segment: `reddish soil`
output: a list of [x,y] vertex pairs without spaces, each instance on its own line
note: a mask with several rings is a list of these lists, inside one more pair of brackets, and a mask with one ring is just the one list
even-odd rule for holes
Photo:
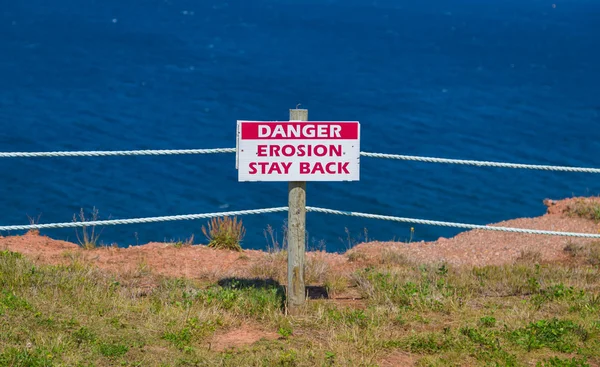
[[[247,250],[240,252],[213,249],[203,245],[184,246],[179,248],[166,243],[153,243],[125,248],[111,247],[102,247],[91,250],[83,250],[77,244],[53,239],[33,233],[28,233],[21,236],[0,237],[0,248],[22,253],[36,262],[50,264],[66,264],[76,259],[92,263],[102,269],[117,272],[147,271],[159,275],[200,279],[219,279],[229,277],[250,277],[252,267],[268,259],[269,254],[263,251]],[[348,273],[362,266],[379,262],[383,252],[388,251],[402,255],[408,260],[420,263],[434,263],[445,262],[455,265],[472,265],[503,264],[512,263],[524,252],[537,252],[543,261],[562,261],[568,256],[563,250],[568,241],[586,243],[592,240],[557,236],[534,235],[478,230],[462,232],[451,239],[441,238],[432,242],[371,242],[358,245],[344,254],[317,252],[306,253],[308,257],[313,257],[325,262],[330,271]],[[600,225],[591,220],[573,217],[565,213],[567,207],[577,200],[600,202],[600,198],[575,198],[558,201],[545,200],[548,209],[546,214],[533,218],[522,218],[491,224],[496,226],[590,233],[599,233]]]
[[210,344],[211,350],[222,351],[229,349],[238,348],[253,344],[261,340],[274,340],[279,338],[278,334],[274,332],[266,331],[255,325],[243,324],[238,328],[229,330],[225,332],[216,334],[213,338]]

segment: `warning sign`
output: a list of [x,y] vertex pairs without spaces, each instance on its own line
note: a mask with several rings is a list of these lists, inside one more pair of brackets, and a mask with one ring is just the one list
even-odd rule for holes
[[263,122],[259,121],[237,121],[237,164],[239,181],[359,181],[360,141],[360,126],[358,122],[304,121]]

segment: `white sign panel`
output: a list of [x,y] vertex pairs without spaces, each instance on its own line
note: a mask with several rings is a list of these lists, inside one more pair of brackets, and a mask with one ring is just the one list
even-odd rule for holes
[[359,181],[360,139],[360,122],[304,121],[284,121],[280,122],[260,121],[237,121],[237,152],[236,163],[239,181]]

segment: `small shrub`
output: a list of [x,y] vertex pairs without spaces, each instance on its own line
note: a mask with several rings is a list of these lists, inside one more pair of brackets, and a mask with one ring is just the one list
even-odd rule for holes
[[293,334],[293,330],[291,326],[287,325],[283,325],[285,326],[280,326],[278,329],[278,333],[283,339],[287,339]]
[[238,221],[237,217],[232,218],[228,217],[224,217],[222,218],[212,218],[208,223],[206,227],[202,225],[202,231],[209,241],[208,246],[213,248],[240,251],[242,250],[240,243],[245,235],[245,229],[241,220]]

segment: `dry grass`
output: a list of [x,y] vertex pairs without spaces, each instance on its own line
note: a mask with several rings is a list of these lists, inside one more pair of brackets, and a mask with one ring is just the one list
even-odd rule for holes
[[567,215],[579,217],[592,220],[596,222],[600,222],[600,202],[594,198],[580,198],[568,204],[567,209]]
[[194,237],[196,237],[192,234],[188,239],[182,240],[178,239],[177,241],[173,240],[172,240],[168,242],[165,241],[167,244],[176,248],[189,247],[194,245]]
[[[83,249],[90,250],[95,249],[99,244],[99,239],[102,231],[97,232],[95,225],[85,225],[85,224],[80,227],[80,229],[76,229],[76,236],[79,244]],[[82,222],[80,223],[94,222],[99,220],[99,213],[98,209],[94,207],[91,212],[90,217],[86,217],[85,213],[83,208],[80,209],[79,215],[73,214],[73,222]]]
[[408,260],[406,256],[397,250],[391,249],[385,248],[387,249],[382,250],[379,256],[379,264],[389,266],[408,266],[412,265],[412,262]]
[[305,280],[306,284],[320,285],[324,284],[326,278],[329,271],[329,266],[325,260],[325,252],[315,252],[313,253],[307,254],[306,258],[305,271]]
[[263,258],[253,264],[250,268],[249,272],[252,277],[263,279],[272,279],[279,282],[280,284],[284,284],[287,280],[287,275],[286,271],[287,267],[287,251],[281,251],[269,252]]
[[533,264],[540,263],[542,259],[542,255],[541,252],[532,250],[521,250],[519,255],[515,260],[516,264],[517,263]]
[[571,241],[568,241],[564,248],[564,251],[570,254],[572,258],[576,260],[585,264],[594,265],[600,265],[600,242],[596,241],[589,243],[579,243]]

